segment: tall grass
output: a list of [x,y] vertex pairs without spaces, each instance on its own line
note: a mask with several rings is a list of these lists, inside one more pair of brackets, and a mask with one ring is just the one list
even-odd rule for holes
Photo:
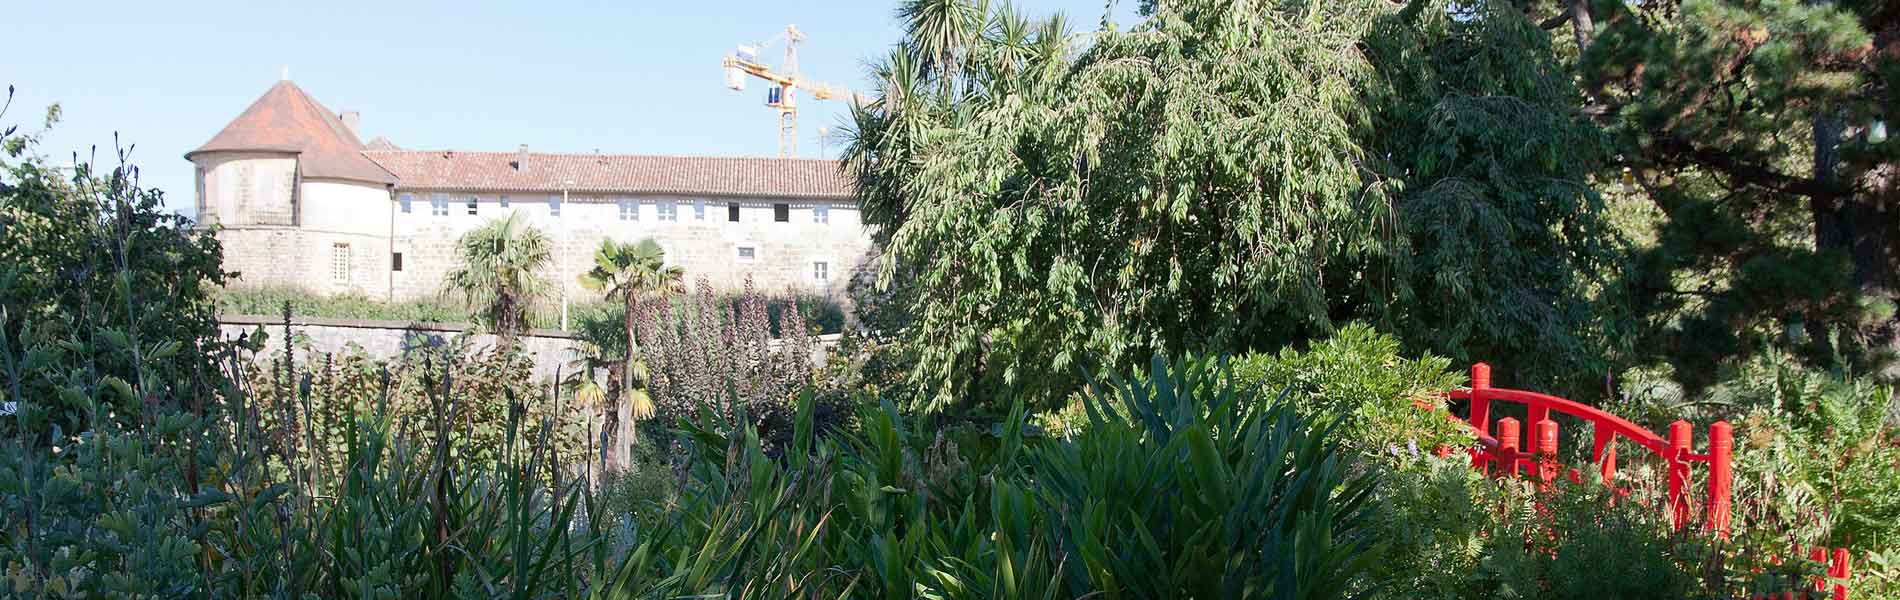
[[[260,402],[240,384],[225,385],[204,422],[163,415],[154,429],[95,430],[61,453],[31,452],[9,440],[0,493],[6,502],[63,505],[77,494],[112,506],[81,502],[51,519],[7,518],[0,558],[18,576],[0,580],[0,590],[14,595],[111,594],[216,597],[506,598],[659,597],[829,598],[1342,597],[1366,566],[1365,503],[1371,480],[1349,473],[1340,444],[1284,406],[1232,388],[1215,363],[1156,361],[1152,375],[1107,376],[1088,398],[1096,424],[1068,440],[1024,436],[1020,410],[999,431],[955,430],[905,418],[889,404],[867,410],[854,431],[818,431],[809,392],[797,403],[793,440],[780,457],[769,456],[747,414],[725,419],[708,412],[679,426],[684,450],[678,493],[653,498],[652,519],[601,513],[582,460],[564,461],[551,443],[554,421],[529,419],[528,402],[563,402],[557,395],[533,400],[509,395],[500,448],[468,449],[454,432],[471,401],[447,378],[419,388],[431,409],[425,416],[397,416],[402,386],[385,383],[339,427],[336,455],[327,456],[308,417],[311,386],[299,385],[291,403]],[[176,460],[183,443],[213,444],[185,454],[209,461]],[[125,482],[137,482],[138,495],[109,492]],[[61,487],[75,472],[90,488]]]

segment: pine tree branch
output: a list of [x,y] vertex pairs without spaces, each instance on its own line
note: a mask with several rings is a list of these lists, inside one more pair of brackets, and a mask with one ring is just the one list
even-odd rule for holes
[[1571,15],[1567,10],[1554,16],[1548,18],[1538,24],[1538,27],[1545,30],[1553,30],[1569,22]]
[[1732,153],[1716,149],[1700,147],[1671,135],[1658,133],[1651,152],[1658,157],[1658,162],[1675,166],[1701,166],[1727,175],[1737,183],[1751,185],[1785,193],[1815,198],[1831,197],[1846,194],[1849,190],[1836,185],[1810,178],[1794,176],[1778,172],[1766,166],[1746,161]]

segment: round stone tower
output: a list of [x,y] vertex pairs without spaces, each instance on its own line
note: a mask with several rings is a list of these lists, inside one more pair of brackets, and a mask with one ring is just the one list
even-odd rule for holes
[[358,293],[381,296],[388,292],[387,260],[391,219],[390,191],[397,178],[362,154],[364,147],[343,116],[330,112],[291,81],[278,82],[206,144],[184,155],[196,166],[197,222],[202,226],[216,226],[224,247],[226,269],[240,274],[236,285],[295,287],[318,293]]

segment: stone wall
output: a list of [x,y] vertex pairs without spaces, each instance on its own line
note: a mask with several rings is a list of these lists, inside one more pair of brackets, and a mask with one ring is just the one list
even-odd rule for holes
[[[322,353],[339,353],[355,343],[367,355],[378,359],[395,360],[414,350],[444,344],[459,336],[474,335],[473,343],[480,347],[492,346],[496,337],[486,334],[469,334],[469,325],[458,323],[433,323],[380,320],[292,317],[291,331],[308,339],[311,351]],[[533,361],[533,376],[539,380],[570,371],[566,365],[576,357],[571,349],[578,343],[573,333],[561,331],[537,329],[516,340]],[[221,336],[231,340],[249,334],[261,325],[272,338],[271,345],[281,347],[282,317],[243,315],[224,315],[219,317]],[[837,345],[840,335],[831,334],[818,337],[813,357],[814,365],[823,365],[828,352]]]
[[216,235],[225,249],[223,268],[239,275],[230,285],[241,287],[275,286],[295,288],[322,294],[357,293],[380,299],[387,294],[389,282],[387,236],[321,230],[284,226],[237,226],[218,229]]
[[[370,357],[386,360],[398,359],[417,349],[439,346],[461,336],[473,335],[473,344],[479,347],[492,347],[496,336],[485,334],[469,334],[469,325],[458,323],[436,323],[381,320],[292,317],[291,331],[308,339],[310,351],[321,353],[339,353],[354,344]],[[556,376],[557,371],[565,372],[567,363],[573,359],[574,335],[568,332],[537,329],[516,340],[534,362],[533,373],[537,379]],[[278,317],[243,315],[223,315],[219,317],[221,335],[228,339],[249,334],[261,325],[271,337],[271,345],[281,349],[282,318]]]
[[[630,241],[651,237],[666,250],[667,262],[685,268],[689,284],[704,276],[717,290],[737,290],[749,275],[760,290],[771,294],[793,289],[843,300],[845,287],[853,272],[868,268],[874,250],[855,203],[847,198],[832,200],[666,196],[612,196],[570,194],[564,203],[558,194],[505,194],[492,193],[408,191],[398,188],[392,252],[403,253],[403,271],[393,274],[393,295],[397,300],[439,294],[445,273],[455,266],[455,241],[466,232],[490,220],[517,213],[556,242],[554,263],[544,275],[574,302],[597,299],[598,293],[586,291],[577,283],[578,274],[592,266],[593,253],[603,239]],[[788,220],[776,222],[775,210],[783,204]],[[740,220],[728,219],[733,205],[739,208]]]

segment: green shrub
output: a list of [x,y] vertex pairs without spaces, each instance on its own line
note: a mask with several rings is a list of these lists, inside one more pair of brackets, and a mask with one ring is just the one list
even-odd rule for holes
[[615,520],[624,518],[635,526],[649,530],[660,524],[670,507],[677,506],[680,490],[675,458],[668,450],[671,446],[670,437],[645,434],[632,439],[630,462],[628,468],[602,471],[595,494],[601,514],[611,516]]
[[1352,448],[1370,454],[1416,456],[1440,447],[1453,448],[1467,447],[1473,442],[1469,429],[1445,418],[1443,393],[1463,384],[1464,376],[1448,370],[1449,360],[1428,354],[1415,359],[1403,357],[1398,340],[1357,322],[1343,328],[1329,338],[1314,342],[1306,349],[1285,348],[1277,354],[1251,354],[1236,360],[1234,371],[1241,385],[1266,390],[1288,390],[1290,404],[1310,419],[1340,419],[1343,437]]
[[1793,355],[1771,350],[1727,368],[1717,382],[1693,397],[1684,397],[1680,388],[1667,383],[1668,372],[1633,371],[1625,388],[1631,390],[1612,411],[1632,416],[1658,431],[1669,421],[1682,417],[1701,424],[1724,418],[1736,426],[1735,469],[1736,518],[1743,526],[1784,531],[1800,544],[1852,547],[1856,552],[1874,552],[1900,542],[1900,405],[1889,386],[1846,374],[1825,372],[1802,366]]
[[[14,136],[15,128],[0,128],[0,315],[0,597],[182,597],[198,587],[209,524],[195,507],[219,463],[220,430],[227,421],[208,396],[222,384],[214,359],[222,352],[207,295],[223,278],[217,241],[194,231],[185,219],[163,212],[163,195],[137,186],[137,168],[123,164],[106,172],[84,164],[65,174],[32,154],[37,136]],[[57,109],[48,111],[47,126],[56,120]]]
[[814,438],[814,401],[808,393],[800,404],[797,432],[783,462],[769,459],[750,425],[722,430],[719,418],[686,427],[694,456],[677,511],[633,550],[623,580],[644,595],[761,595],[774,597],[959,598],[1085,597],[1130,598],[1343,598],[1371,558],[1365,503],[1374,480],[1349,473],[1347,454],[1325,428],[1302,420],[1295,411],[1240,387],[1213,360],[1156,361],[1149,375],[1101,377],[1088,401],[1094,424],[1070,440],[1024,437],[1020,411],[992,436],[904,421],[891,403],[862,415],[857,431]]
[[1069,440],[1043,446],[1031,454],[1032,481],[1053,531],[1062,533],[1050,539],[1092,586],[1112,597],[1157,598],[1282,598],[1341,597],[1374,557],[1367,502],[1376,478],[1350,472],[1352,459],[1330,421],[1304,421],[1289,404],[1263,395],[1257,387],[1236,385],[1224,366],[1204,359],[1168,363],[1157,357],[1145,377],[1097,379],[1087,400],[1091,424]]
[[1717,385],[1712,393],[1726,397],[1742,416],[1737,422],[1736,475],[1737,496],[1746,502],[1738,517],[1759,522],[1755,526],[1789,531],[1804,543],[1871,551],[1891,547],[1900,540],[1900,422],[1895,422],[1900,407],[1891,388],[1855,378],[1820,373],[1777,362],[1770,369],[1756,364],[1778,359],[1774,355],[1753,361],[1740,377]]
[[469,307],[448,298],[414,300],[392,303],[358,294],[320,294],[293,287],[280,286],[223,287],[216,297],[220,314],[274,316],[282,314],[286,303],[294,316],[314,317],[455,323],[468,321]]
[[1672,531],[1665,512],[1661,470],[1631,468],[1619,481],[1622,494],[1612,494],[1601,482],[1588,477],[1580,484],[1561,482],[1545,491],[1527,479],[1489,478],[1470,468],[1466,456],[1412,462],[1390,473],[1377,498],[1376,536],[1386,543],[1370,581],[1384,598],[1730,598],[1800,589],[1823,573],[1823,566],[1791,555],[1788,539],[1779,530],[1732,526],[1730,538],[1722,540],[1696,526]]
[[532,363],[519,350],[504,352],[492,347],[475,347],[468,336],[457,336],[434,345],[421,344],[393,360],[372,359],[354,346],[338,353],[317,354],[287,329],[273,339],[262,326],[245,336],[251,348],[276,347],[276,351],[255,359],[244,353],[234,370],[247,385],[246,400],[257,414],[254,425],[267,434],[267,442],[292,455],[309,454],[313,465],[332,473],[346,463],[343,433],[357,421],[374,416],[399,428],[405,442],[433,446],[437,430],[420,426],[442,411],[452,411],[457,417],[441,430],[461,461],[484,468],[492,464],[503,445],[511,417],[549,425],[546,449],[557,464],[579,464],[592,454],[589,432],[599,430],[599,415],[575,405],[532,380]]

